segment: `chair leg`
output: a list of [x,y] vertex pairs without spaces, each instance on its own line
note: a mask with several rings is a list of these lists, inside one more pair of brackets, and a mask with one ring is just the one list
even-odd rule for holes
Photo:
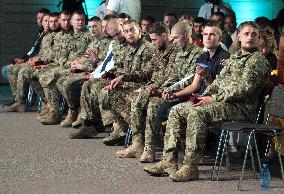
[[125,140],[125,146],[123,147],[127,148],[128,147],[130,143],[130,139],[132,134],[132,130],[130,126],[127,130],[127,132]]
[[270,141],[268,139],[265,151],[265,155],[266,157],[268,153],[271,146]]
[[260,172],[261,170],[261,165],[259,152],[257,143],[255,133],[254,134],[254,142],[256,151],[257,157],[259,168]]
[[245,155],[242,168],[240,179],[239,178],[238,190],[241,190],[241,185],[243,180],[243,176],[246,163],[248,151],[249,149],[251,138],[253,132],[250,132],[248,139],[248,142],[247,143]]
[[[281,171],[282,178],[284,181],[284,173],[283,166],[281,158],[280,152],[276,152],[278,153],[279,162]],[[277,136],[278,138],[276,130],[273,130],[274,134],[274,136],[276,139],[277,141]]]
[[214,164],[211,175],[211,179],[213,182],[214,178],[216,172],[218,160],[219,160],[221,147],[222,141],[225,141],[223,140],[224,134],[224,130],[222,130],[220,136],[217,150]]
[[29,86],[28,95],[26,102],[26,107],[29,108],[31,107],[33,94],[33,90],[31,86]]
[[217,172],[217,180],[218,182],[220,170],[221,168],[224,155],[224,151],[225,152],[227,148],[228,136],[229,132],[227,131],[225,131],[224,142],[223,140],[224,144],[223,142],[223,147],[220,161],[219,166]]
[[254,160],[254,158],[252,150],[252,146],[250,144],[249,148],[250,154],[252,165],[252,167],[255,178],[257,178],[255,165]]

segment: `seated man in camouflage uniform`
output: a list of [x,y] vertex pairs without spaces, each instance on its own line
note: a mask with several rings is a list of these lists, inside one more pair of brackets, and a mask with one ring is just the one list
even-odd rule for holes
[[[97,135],[97,132],[102,130],[104,124],[104,126],[113,122],[113,118],[106,117],[104,112],[101,112],[98,100],[98,94],[100,90],[104,87],[109,84],[109,80],[110,78],[106,76],[107,73],[100,68],[105,65],[105,69],[107,69],[109,61],[110,63],[113,59],[114,65],[121,64],[125,48],[127,45],[126,41],[123,35],[122,25],[117,18],[113,17],[107,20],[106,26],[104,29],[106,30],[104,34],[113,38],[105,45],[98,46],[100,47],[104,46],[105,49],[100,51],[95,57],[92,61],[96,64],[101,63],[96,70],[88,75],[89,80],[84,83],[82,88],[80,100],[80,104],[81,108],[80,115],[82,121],[82,125],[79,130],[79,131],[71,134],[70,138],[74,139],[85,138],[91,138]],[[99,129],[94,131],[94,128]],[[100,75],[97,74],[99,71]]]
[[48,47],[48,44],[50,36],[51,31],[55,31],[59,28],[59,24],[55,28],[57,29],[51,29],[49,26],[49,21],[51,18],[51,24],[54,20],[58,21],[58,13],[56,16],[56,14],[52,16],[48,13],[47,13],[43,16],[42,20],[42,24],[44,31],[43,31],[45,35],[44,36],[41,42],[41,45],[39,53],[35,56],[31,58],[25,63],[24,62],[18,73],[17,77],[17,88],[16,90],[15,101],[17,101],[10,106],[6,106],[4,110],[11,111],[25,111],[26,109],[26,105],[25,101],[27,97],[28,93],[27,89],[25,89],[29,87],[30,83],[38,95],[43,97],[43,92],[41,88],[39,83],[35,81],[32,81],[32,74],[37,71],[36,70],[36,66],[40,63],[38,62],[42,61],[46,54],[46,47]]
[[[230,120],[249,121],[253,119],[256,111],[259,97],[268,79],[270,72],[270,68],[268,62],[262,54],[258,51],[259,31],[259,26],[254,22],[245,22],[240,25],[238,32],[238,38],[241,44],[241,50],[230,56],[230,58],[224,61],[224,66],[220,74],[198,99],[200,101],[193,105],[189,102],[185,102],[173,107],[170,112],[164,139],[163,160],[153,165],[144,166],[144,170],[151,175],[158,176],[164,174],[169,174],[169,178],[175,181],[184,181],[197,180],[199,177],[198,165],[202,155],[208,128],[211,124]],[[185,153],[182,167],[178,170],[177,163],[180,140],[184,133],[186,137]]]
[[[145,145],[147,145],[143,154],[144,158],[139,161],[148,162],[152,162],[154,159],[154,153],[153,144],[154,140],[161,135],[159,133],[161,129],[160,126],[160,122],[166,120],[171,107],[179,103],[190,100],[190,101],[194,101],[194,96],[192,96],[193,93],[202,94],[208,85],[210,85],[222,69],[222,65],[221,64],[223,60],[229,58],[230,54],[222,48],[221,43],[222,31],[220,27],[216,21],[210,21],[205,23],[203,27],[203,42],[204,48],[202,49],[208,51],[204,53],[196,60],[197,64],[196,71],[193,78],[193,82],[189,79],[184,78],[184,79],[163,91],[162,98],[166,101],[161,104],[157,110],[155,118],[153,122],[153,126],[154,131],[148,129],[152,129],[148,127],[145,133]],[[207,67],[202,67],[202,65],[207,65]],[[181,90],[177,88],[185,88]]]
[[[148,62],[151,57],[153,52],[152,47],[153,46],[141,39],[141,34],[139,30],[139,26],[136,22],[132,20],[127,20],[129,21],[124,22],[123,27],[124,36],[126,32],[127,34],[126,39],[129,45],[124,49],[122,55],[116,55],[120,57],[117,62],[116,60],[114,68],[104,75],[102,76],[104,77],[106,76],[110,78],[117,77],[123,73],[125,69],[139,72],[144,65],[144,64]],[[97,81],[95,83],[96,87],[94,87],[95,93],[91,93],[97,97],[91,99],[96,100],[92,105],[93,110],[90,112],[98,116],[93,115],[93,118],[89,118],[96,122],[96,124],[92,124],[93,122],[89,123],[89,128],[87,125],[88,123],[83,123],[87,126],[81,128],[81,129],[78,133],[72,134],[70,138],[91,138],[96,136],[102,125],[99,123],[102,123],[100,112],[99,103],[97,100],[99,91],[98,88],[102,89],[101,84],[98,86]],[[121,31],[116,30],[109,31],[112,35],[117,38],[116,36],[121,36]],[[113,79],[111,82],[103,80],[100,80],[104,82],[104,87],[110,83],[113,83]],[[130,83],[130,87],[126,89],[130,89],[132,85]]]
[[[32,58],[39,53],[41,42],[46,33],[44,31],[42,24],[42,20],[44,15],[49,13],[49,10],[43,8],[38,11],[36,15],[37,23],[39,29],[33,45],[29,52],[23,56],[12,60],[13,63],[2,68],[7,68],[8,73],[8,77],[13,97],[16,98],[17,84],[18,78],[18,74],[21,68],[30,65],[26,63],[30,59]],[[12,110],[11,111],[25,111],[25,107],[22,106],[21,108]],[[17,105],[20,103],[15,103],[15,98],[12,103],[7,104],[7,106],[13,105]],[[28,86],[24,88],[27,93],[28,90]],[[20,99],[16,99],[17,101]],[[7,110],[10,111],[8,108]]]
[[100,18],[95,16],[94,16],[88,20],[88,27],[92,37],[95,39],[101,40],[103,38],[102,33],[102,22]]
[[[86,50],[85,55],[79,57],[71,63],[70,74],[61,76],[56,82],[56,86],[61,94],[65,99],[68,106],[69,107],[67,116],[66,116],[65,120],[60,123],[60,126],[65,127],[71,127],[73,122],[77,119],[79,106],[80,102],[80,96],[82,84],[86,78],[85,74],[92,72],[96,68],[96,64],[90,61],[90,57],[94,55],[98,52],[100,54],[97,59],[101,59],[105,57],[109,43],[110,43],[111,39],[108,34],[104,31],[104,39],[100,40],[92,36],[93,37],[92,41],[88,46]],[[105,17],[103,20],[102,25],[105,26],[111,17]]]
[[[125,150],[117,152],[117,157],[137,157],[140,159],[141,154],[143,151],[143,142],[144,138],[142,136],[143,132],[149,130],[153,131],[153,121],[156,115],[156,111],[160,104],[164,102],[161,96],[163,89],[168,87],[179,81],[183,78],[194,73],[196,65],[195,63],[197,58],[203,53],[202,49],[194,45],[191,38],[192,30],[191,26],[184,22],[178,22],[172,29],[171,34],[173,41],[174,46],[178,49],[178,51],[174,60],[169,61],[165,69],[164,67],[156,78],[159,81],[154,84],[148,86],[145,90],[141,90],[134,99],[131,105],[131,122],[130,124],[133,131],[133,142],[131,146]],[[149,148],[150,150],[153,144],[151,142],[151,147],[145,144],[145,153],[149,153]],[[149,154],[143,156],[141,161],[151,160],[153,159],[147,159]]]
[[[56,83],[60,77],[70,75],[70,71],[71,63],[80,55],[84,53],[86,49],[92,38],[89,32],[85,28],[85,16],[83,12],[79,11],[75,11],[71,17],[71,23],[73,27],[73,31],[64,38],[58,42],[58,50],[60,50],[62,55],[57,58],[58,63],[57,67],[49,69],[43,73],[39,76],[39,80],[44,90],[47,101],[49,105],[49,112],[45,114],[46,116],[40,120],[44,124],[50,125],[52,124],[56,124],[60,122],[60,114],[59,110],[60,98],[61,98],[60,93],[57,87],[56,88]],[[59,43],[62,42],[62,44]]]

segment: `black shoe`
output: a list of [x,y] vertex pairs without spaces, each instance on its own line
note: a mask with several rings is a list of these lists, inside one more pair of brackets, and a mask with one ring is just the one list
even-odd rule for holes
[[96,137],[98,133],[95,127],[93,126],[87,126],[83,125],[79,128],[81,129],[77,132],[70,134],[69,138],[72,139],[85,139],[94,138]]

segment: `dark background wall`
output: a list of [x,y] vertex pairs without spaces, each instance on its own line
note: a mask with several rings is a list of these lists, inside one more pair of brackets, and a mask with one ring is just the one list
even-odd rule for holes
[[[0,68],[4,65],[9,64],[10,60],[27,52],[31,46],[34,35],[37,29],[35,19],[35,12],[42,7],[45,7],[53,11],[59,11],[57,5],[60,0],[1,0],[0,3]],[[170,11],[177,13],[179,16],[183,14],[188,14],[194,17],[197,16],[199,8],[205,2],[200,0],[141,0],[142,8],[142,15],[149,15],[155,17],[157,20],[162,19],[164,13]],[[237,13],[238,21],[255,19],[255,17],[264,15],[271,19],[275,17],[280,9],[283,7],[283,1],[279,0],[224,0],[225,2],[229,2]],[[100,0],[85,0],[88,7],[89,17],[94,14],[95,5],[97,5]],[[3,80],[0,75],[0,84]]]

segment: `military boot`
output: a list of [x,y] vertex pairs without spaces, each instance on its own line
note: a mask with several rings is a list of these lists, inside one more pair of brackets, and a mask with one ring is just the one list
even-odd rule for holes
[[27,111],[26,106],[26,105],[25,101],[17,101],[15,102],[9,106],[5,106],[4,109],[5,110],[9,112],[25,112]]
[[46,113],[47,115],[49,111],[50,113],[50,109],[48,105],[49,104],[44,103],[41,108],[41,109],[40,113],[37,114],[35,118],[38,120],[39,120],[43,119],[46,115]]
[[82,122],[80,114],[78,114],[76,121],[73,122],[72,125],[73,128],[78,128],[82,126]]
[[103,139],[103,143],[108,146],[119,145],[123,145],[125,138],[125,132],[124,132],[122,127],[116,122],[117,123],[113,123],[113,130],[110,135],[110,136],[107,137]]
[[170,161],[162,160],[159,162],[154,164],[148,165],[147,164],[144,168],[144,171],[153,176],[160,176],[164,174],[166,174],[168,175],[176,171],[177,171],[177,162],[175,161]]
[[135,158],[140,158],[141,155],[143,150],[143,146],[141,142],[142,141],[141,138],[135,137],[133,137],[132,145],[131,145],[127,148],[123,150],[121,150],[117,152],[116,153],[117,157],[122,158],[132,158],[137,157]]
[[68,113],[66,117],[60,124],[61,127],[71,127],[73,122],[77,119],[78,113],[77,109],[70,109],[69,107]]
[[60,113],[59,109],[51,109],[50,112],[49,111],[46,115],[46,117],[45,117],[40,120],[42,124],[47,125],[54,125],[59,124],[61,120]]
[[71,133],[69,137],[71,139],[82,139],[95,138],[97,136],[98,132],[98,131],[91,121],[88,121],[86,120],[82,122],[82,126],[80,127],[79,131],[75,132],[76,133]]
[[145,144],[142,156],[140,157],[139,161],[143,163],[152,163],[154,161],[155,157],[154,146],[146,144]]
[[170,179],[176,182],[182,182],[198,180],[199,179],[199,175],[198,166],[183,165],[179,170],[174,173],[171,173],[169,176]]

